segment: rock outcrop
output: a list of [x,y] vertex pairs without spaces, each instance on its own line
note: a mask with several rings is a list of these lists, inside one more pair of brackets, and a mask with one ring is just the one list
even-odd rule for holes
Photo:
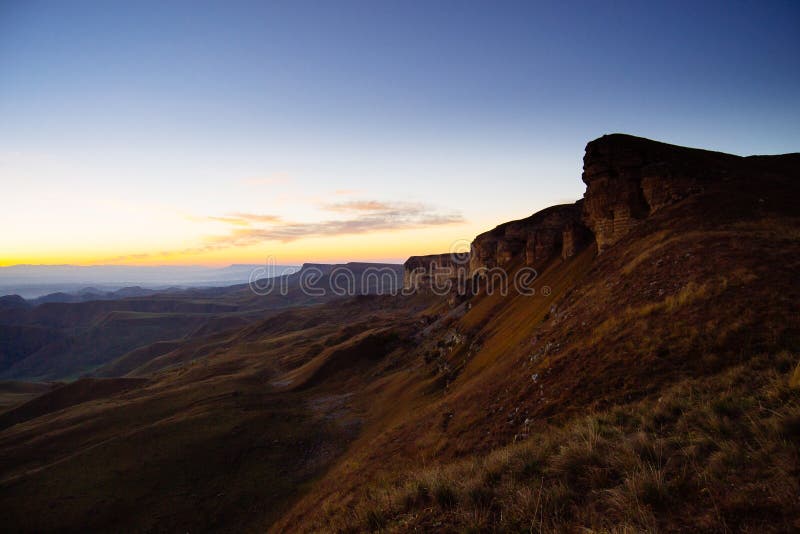
[[493,229],[476,237],[471,245],[469,268],[471,276],[477,274],[482,270],[508,266],[518,259],[521,265],[535,267],[554,257],[569,257],[591,240],[591,234],[581,221],[582,209],[582,200],[574,204],[558,205],[547,208],[527,218],[502,224]]
[[425,291],[433,289],[443,292],[448,286],[448,281],[467,280],[469,262],[469,258],[466,254],[452,253],[410,257],[404,264],[404,281],[403,285],[406,290],[416,290]]
[[590,142],[586,146],[582,178],[587,187],[584,198],[574,204],[552,206],[524,219],[508,222],[478,236],[473,240],[468,260],[448,254],[411,257],[405,264],[404,286],[425,289],[435,283],[457,278],[466,271],[465,279],[471,279],[489,269],[523,265],[537,268],[553,258],[568,259],[595,240],[599,252],[612,245],[651,215],[690,196],[702,193],[712,184],[755,176],[792,174],[800,164],[800,154],[743,157],[711,151],[677,146],[623,134],[609,134]]
[[440,291],[447,287],[463,287],[466,282],[490,269],[517,266],[539,267],[549,260],[558,257],[569,258],[592,241],[592,234],[582,221],[582,200],[572,204],[552,206],[526,218],[501,224],[492,230],[479,235],[473,240],[469,254],[442,254],[410,257],[404,264],[404,289],[409,290],[430,290],[436,288]]
[[694,194],[701,193],[709,183],[730,178],[733,173],[741,170],[743,158],[734,155],[682,147],[622,134],[610,134],[590,142],[586,148],[582,178],[587,187],[584,197],[584,221],[594,234],[600,251],[612,245],[648,216],[662,208]]

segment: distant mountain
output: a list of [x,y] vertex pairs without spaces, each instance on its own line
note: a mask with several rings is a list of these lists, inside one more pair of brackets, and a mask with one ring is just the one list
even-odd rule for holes
[[19,295],[14,294],[12,295],[0,296],[0,311],[9,310],[15,310],[26,309],[31,305],[23,298]]
[[[17,294],[25,298],[32,299],[55,293],[75,294],[94,293],[101,295],[128,287],[163,290],[170,287],[196,287],[223,286],[248,282],[254,272],[258,277],[275,276],[297,270],[298,266],[284,265],[235,264],[222,268],[198,266],[140,266],[110,265],[88,266],[62,265],[19,265],[0,267],[0,294]],[[51,298],[47,301],[66,302],[84,300],[60,296]]]
[[[172,288],[161,291],[134,286],[106,292],[94,287],[85,287],[73,293],[55,293],[27,301],[17,295],[0,298],[0,377],[23,379],[69,379],[92,373],[96,368],[105,377],[115,369],[127,368],[132,360],[143,363],[158,352],[145,347],[165,342],[181,342],[193,337],[211,336],[221,331],[245,326],[257,319],[263,319],[268,311],[323,303],[347,294],[351,296],[398,291],[402,282],[402,264],[349,263],[340,265],[307,264],[288,275],[277,277],[270,286],[264,277],[261,290],[254,291],[248,283],[220,287]],[[108,365],[132,352],[124,364]],[[236,266],[237,269],[251,269],[252,266]]]
[[112,300],[122,298],[139,297],[161,293],[169,293],[184,290],[180,288],[172,287],[163,290],[153,289],[147,289],[137,286],[131,286],[112,291],[103,291],[93,287],[85,288],[73,293],[58,292],[27,300],[30,304],[35,305],[58,302],[63,303],[71,303],[84,302],[96,300]]

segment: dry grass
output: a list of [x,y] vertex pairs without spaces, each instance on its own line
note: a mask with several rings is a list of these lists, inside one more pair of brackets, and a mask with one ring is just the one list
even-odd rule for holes
[[[612,316],[597,325],[593,330],[591,337],[591,344],[597,344],[608,337],[618,333],[627,325],[635,324],[639,320],[650,319],[655,315],[660,314],[671,317],[685,309],[716,298],[723,294],[732,285],[745,284],[754,280],[756,276],[744,269],[740,269],[731,273],[727,276],[718,276],[703,283],[690,281],[674,294],[668,295],[661,300],[640,305],[626,307],[621,314]],[[720,325],[715,325],[718,329],[729,331],[737,325],[733,324],[724,328]],[[647,339],[645,335],[638,335],[639,340]],[[650,325],[644,323],[645,329],[649,329]],[[725,332],[720,332],[719,336],[724,336]]]
[[677,234],[662,230],[647,236],[641,243],[640,252],[632,257],[621,269],[621,273],[625,275],[631,275],[640,265],[657,256],[663,251],[677,244],[690,243],[711,237],[717,239],[750,237],[755,238],[795,242],[800,240],[800,219],[796,217],[771,216],[753,220],[741,221],[731,224],[724,229],[697,231],[689,231]]
[[576,419],[559,428],[548,428],[531,436],[527,441],[452,463],[419,470],[401,479],[364,490],[347,516],[331,513],[328,531],[398,531],[436,529],[446,524],[451,531],[576,531],[631,532],[694,529],[749,531],[786,531],[800,526],[800,508],[796,497],[800,489],[797,477],[800,458],[800,394],[789,385],[798,357],[787,352],[761,356],[710,378],[687,380],[653,398]]
[[800,218],[794,217],[779,217],[771,216],[754,220],[738,222],[730,226],[739,232],[750,232],[764,238],[792,241],[800,241]]

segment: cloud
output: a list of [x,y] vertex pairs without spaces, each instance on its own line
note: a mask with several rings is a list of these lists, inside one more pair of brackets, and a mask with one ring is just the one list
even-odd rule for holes
[[232,225],[239,226],[248,226],[249,222],[241,218],[236,217],[222,216],[210,216],[206,219],[217,222],[221,222]]
[[270,223],[278,223],[281,219],[278,215],[261,214],[235,213],[224,216],[209,216],[205,219],[217,222],[221,222],[235,226],[252,226],[253,224]]
[[105,261],[115,262],[152,257],[169,257],[191,255],[272,241],[289,242],[307,238],[344,236],[383,231],[395,231],[463,223],[464,219],[459,212],[442,213],[425,204],[417,203],[361,200],[322,205],[324,210],[343,215],[342,218],[311,222],[289,222],[276,215],[243,213],[233,213],[220,216],[209,216],[204,219],[225,223],[231,227],[226,234],[206,237],[203,243],[199,246],[150,254],[138,254],[113,258]]
[[235,213],[233,215],[234,217],[246,220],[252,223],[273,223],[281,221],[281,217],[276,215],[268,214]]
[[412,206],[419,209],[424,207],[420,205],[416,205],[395,203],[396,204],[372,200],[355,200],[351,201],[329,204],[323,204],[322,208],[328,211],[341,212],[361,212],[365,211],[374,212],[382,212],[393,211],[397,209],[409,210]]
[[231,217],[234,221],[247,220],[251,223],[247,225],[233,224],[246,227],[232,229],[228,235],[211,238],[210,243],[225,242],[230,243],[234,246],[255,244],[264,241],[275,241],[288,242],[311,237],[329,237],[358,234],[380,231],[392,231],[462,223],[464,219],[459,212],[441,213],[422,203],[388,202],[369,200],[361,200],[322,205],[323,210],[350,215],[348,217],[315,222],[292,223],[266,217],[257,222],[270,223],[265,225],[255,225],[256,219],[248,218],[248,214],[237,214]]

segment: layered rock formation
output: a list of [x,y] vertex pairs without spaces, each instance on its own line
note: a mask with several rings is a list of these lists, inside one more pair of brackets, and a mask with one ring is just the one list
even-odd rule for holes
[[470,254],[442,254],[410,257],[404,264],[404,285],[405,289],[428,290],[434,287],[442,288],[455,285],[486,273],[489,269],[517,266],[539,267],[549,260],[559,257],[567,259],[592,241],[592,234],[582,221],[582,200],[573,204],[559,205],[548,208],[524,219],[508,222],[478,236],[472,241]]
[[445,253],[441,254],[418,256],[411,256],[404,264],[404,281],[403,285],[405,289],[422,290],[429,290],[433,288],[439,288],[443,289],[447,287],[447,282],[459,279],[466,280],[468,273],[468,256],[464,254]]
[[682,147],[622,134],[610,134],[590,142],[586,148],[582,178],[587,187],[584,197],[584,220],[594,233],[600,251],[612,245],[648,216],[660,209],[693,194],[702,192],[708,183],[729,178],[733,173],[741,170],[743,158],[727,154]]
[[[527,218],[506,223],[477,236],[472,243],[468,262],[467,277],[472,278],[489,269],[523,265],[537,268],[549,260],[560,256],[565,260],[595,240],[599,252],[612,245],[652,214],[687,197],[704,192],[709,185],[743,177],[787,174],[800,165],[800,154],[791,154],[778,157],[762,156],[742,157],[723,153],[677,146],[623,134],[610,134],[589,142],[586,148],[582,178],[587,186],[584,199],[572,204],[559,205],[547,208]],[[450,254],[411,257],[405,264],[405,287],[411,287],[413,281],[420,288],[430,287],[434,279],[430,276],[432,264],[438,267],[440,280],[455,278],[464,264],[459,258],[457,266]]]
[[547,208],[527,218],[502,224],[492,230],[479,235],[471,244],[470,261],[470,276],[478,274],[483,270],[499,267],[506,267],[518,259],[523,265],[535,267],[557,256],[568,257],[592,239],[591,235],[581,221],[582,209],[582,200],[574,204],[559,205]]

